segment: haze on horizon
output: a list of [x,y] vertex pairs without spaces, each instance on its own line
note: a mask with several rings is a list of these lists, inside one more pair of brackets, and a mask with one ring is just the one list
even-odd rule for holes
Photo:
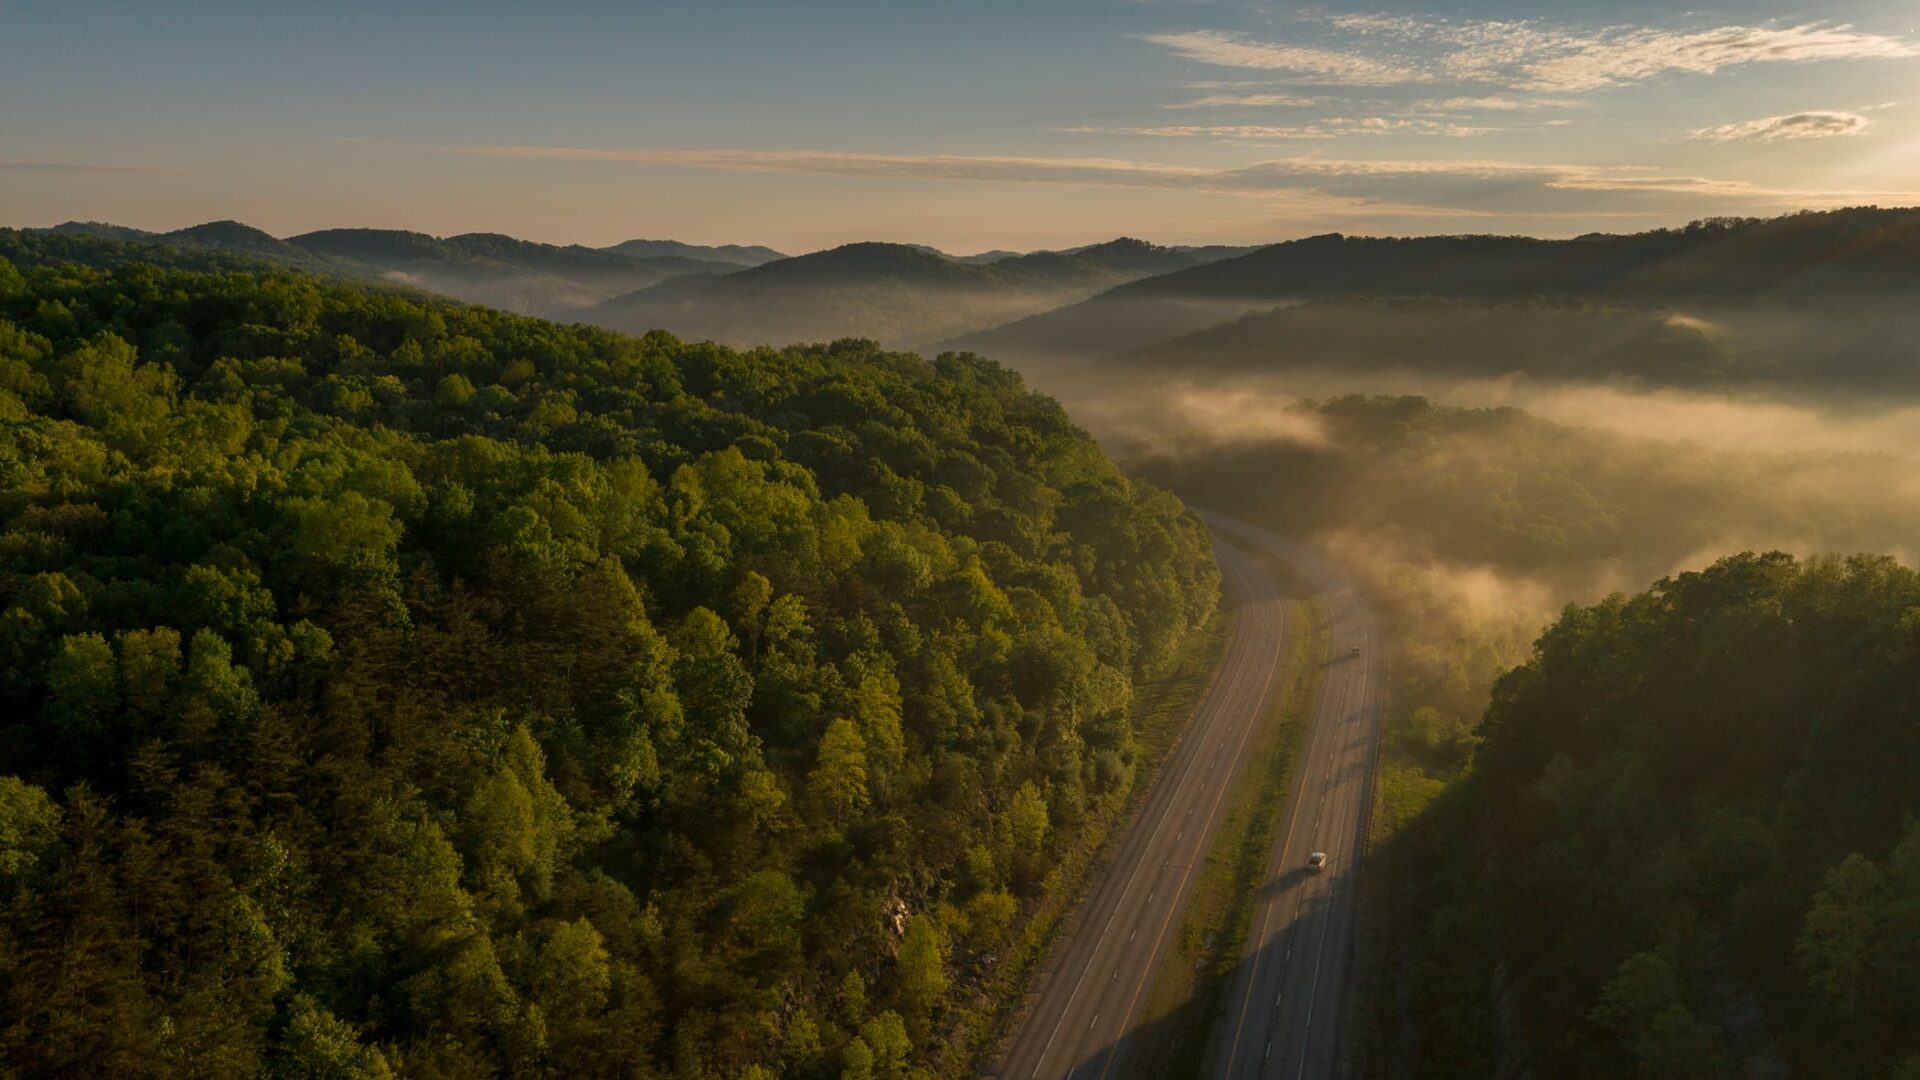
[[1252,243],[1329,231],[1403,234],[1630,231],[1701,217],[1920,201],[1920,38],[1910,6],[1893,0],[1747,0],[1688,14],[1633,0],[1594,5],[1407,0],[1321,5],[1075,0],[1053,4],[892,5],[864,0],[623,10],[585,3],[532,13],[512,5],[330,5],[324,16],[296,5],[53,3],[9,4],[9,61],[1,70],[0,205],[13,226],[91,218],[158,230],[232,217],[282,235],[338,225],[506,233],[530,239],[603,245],[638,236],[809,250],[863,238],[923,242],[956,252],[1063,247],[1129,233],[1164,243]]

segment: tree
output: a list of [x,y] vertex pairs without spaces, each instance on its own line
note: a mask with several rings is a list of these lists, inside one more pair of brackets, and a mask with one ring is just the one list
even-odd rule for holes
[[898,997],[914,1015],[925,1015],[946,993],[950,982],[945,969],[946,943],[940,927],[927,915],[916,915],[909,919],[899,948],[896,973]]
[[846,719],[837,719],[830,723],[821,739],[814,766],[808,780],[808,791],[827,823],[837,826],[843,825],[868,804],[866,744],[855,725]]
[[1699,1023],[1685,1005],[1678,980],[1667,962],[1656,953],[1644,952],[1626,959],[1604,989],[1590,1016],[1596,1024],[1618,1036],[1629,1049],[1635,1075],[1683,1080],[1704,1080],[1726,1074],[1725,1054],[1716,1031],[1710,1026]]
[[275,1075],[294,1080],[386,1080],[393,1075],[388,1063],[378,1049],[362,1043],[353,1028],[334,1016],[307,994],[296,994],[289,1008],[289,1018],[276,1059]]
[[1030,780],[1016,789],[1008,814],[1009,829],[1016,848],[1028,851],[1039,851],[1045,843],[1050,826],[1047,804],[1037,787]]
[[112,650],[103,636],[95,632],[64,637],[47,671],[48,716],[77,744],[83,744],[100,737],[107,719],[118,709],[120,699],[118,667]]
[[57,852],[61,819],[60,809],[42,789],[13,777],[0,776],[0,882],[21,879],[44,867]]
[[842,1051],[842,1069],[840,1074],[841,1080],[875,1080],[876,1076],[873,1051],[861,1037],[855,1036],[845,1046]]
[[1886,900],[1886,880],[1879,867],[1858,853],[1848,855],[1827,874],[1823,888],[1814,898],[1795,950],[1796,958],[1811,987],[1837,1008],[1848,1013],[1858,1009],[1866,998],[1878,926]]
[[555,923],[541,946],[532,985],[532,998],[550,1019],[565,1025],[579,1025],[597,1015],[607,1007],[612,984],[610,961],[603,938],[588,919],[583,918]]
[[876,1080],[898,1080],[904,1073],[913,1050],[904,1022],[897,1013],[886,1011],[873,1018],[861,1027],[860,1035],[854,1040],[870,1048],[872,1061],[871,1071]]

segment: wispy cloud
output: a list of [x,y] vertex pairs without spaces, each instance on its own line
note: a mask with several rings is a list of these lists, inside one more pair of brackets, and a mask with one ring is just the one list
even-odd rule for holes
[[1693,139],[1716,142],[1795,140],[1860,135],[1871,124],[1867,117],[1851,112],[1815,110],[1699,129],[1691,133]]
[[1351,86],[1381,86],[1422,81],[1430,75],[1393,61],[1352,53],[1280,42],[1263,41],[1243,34],[1206,30],[1144,35],[1143,40],[1166,47],[1185,60],[1216,66],[1287,73],[1301,82]]
[[1054,128],[1058,132],[1072,134],[1102,134],[1165,138],[1212,138],[1233,141],[1311,139],[1315,140],[1335,138],[1336,133],[1314,125],[1161,125],[1157,126],[1079,126]]
[[1104,127],[1067,127],[1054,130],[1070,133],[1110,134],[1164,138],[1212,138],[1239,142],[1281,140],[1325,140],[1350,135],[1377,136],[1401,134],[1460,138],[1486,134],[1500,129],[1421,118],[1393,117],[1339,117],[1335,116],[1297,125],[1171,125]]
[[0,158],[0,171],[48,173],[93,174],[163,174],[175,171],[154,167],[112,164],[13,159]]
[[1220,170],[1106,158],[1066,158],[978,155],[897,155],[828,151],[788,150],[642,148],[597,148],[478,144],[401,144],[410,149],[472,157],[675,165],[733,171],[910,179],[1106,184],[1141,186],[1202,187],[1221,174]]
[[1382,160],[1295,156],[1215,168],[1100,158],[943,155],[894,155],[801,150],[598,148],[491,145],[380,143],[406,150],[472,157],[666,165],[723,170],[891,179],[1118,186],[1260,197],[1305,213],[1365,212],[1374,217],[1478,217],[1510,214],[1609,213],[1643,210],[1667,214],[1724,206],[1749,211],[1880,202],[1920,202],[1920,192],[1779,190],[1721,178],[1663,174],[1643,168],[1523,163],[1497,160],[1415,159]]
[[1582,106],[1585,102],[1569,98],[1523,97],[1490,95],[1475,97],[1457,97],[1419,100],[1410,107],[1417,110],[1452,113],[1469,112],[1511,112],[1550,108],[1573,108]]
[[1890,36],[1860,32],[1847,25],[1810,24],[1777,28],[1733,26],[1693,33],[1678,33],[1647,29],[1609,32],[1585,42],[1561,55],[1534,60],[1522,68],[1526,88],[1553,91],[1582,91],[1643,80],[1670,73],[1711,74],[1730,67],[1758,63],[1907,58],[1920,56],[1920,45]]
[[1184,59],[1218,66],[1283,72],[1301,81],[1353,86],[1380,86],[1441,81],[1494,84],[1516,90],[1550,93],[1578,93],[1638,82],[1669,74],[1709,74],[1748,64],[1920,58],[1920,43],[1832,22],[1780,26],[1727,26],[1688,30],[1624,26],[1584,30],[1525,20],[1464,20],[1404,15],[1350,15],[1327,18],[1323,25],[1338,41],[1309,44],[1261,40],[1247,35],[1205,31],[1148,35],[1145,40],[1167,47]]
[[1320,99],[1295,95],[1268,93],[1230,94],[1217,93],[1203,96],[1197,99],[1169,104],[1164,107],[1174,109],[1185,109],[1219,107],[1305,107],[1317,104]]

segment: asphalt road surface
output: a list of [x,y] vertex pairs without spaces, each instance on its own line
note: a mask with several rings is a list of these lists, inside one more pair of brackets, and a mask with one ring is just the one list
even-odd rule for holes
[[1213,684],[1143,801],[1142,809],[1056,947],[1027,1014],[999,1062],[998,1075],[1010,1079],[1125,1076],[1128,1045],[1161,962],[1169,951],[1199,869],[1225,810],[1227,792],[1245,763],[1253,732],[1270,696],[1280,691],[1282,642],[1288,611],[1279,583],[1259,564],[1229,544],[1217,544],[1215,553],[1223,572],[1223,598],[1236,615],[1234,635]]
[[[1373,616],[1344,575],[1313,553],[1268,532],[1224,519],[1209,519],[1216,532],[1276,553],[1304,578],[1322,603],[1328,622],[1327,655],[1322,662],[1323,682],[1269,864],[1268,879],[1254,906],[1245,954],[1229,987],[1225,1013],[1217,1022],[1203,1075],[1231,1080],[1325,1078],[1341,1075],[1344,1066],[1340,1027],[1350,958],[1357,885],[1377,730],[1381,720],[1382,665],[1375,659],[1382,642]],[[1309,870],[1307,857],[1315,851],[1329,854],[1325,870]]]

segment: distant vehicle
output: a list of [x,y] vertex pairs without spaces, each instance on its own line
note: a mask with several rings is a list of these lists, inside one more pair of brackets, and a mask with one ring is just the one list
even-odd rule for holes
[[1350,650],[1350,656],[1355,657],[1360,657],[1362,649],[1358,646],[1353,646]]
[[1327,864],[1328,856],[1325,852],[1314,852],[1309,855],[1307,862],[1308,869],[1315,872],[1323,871]]

